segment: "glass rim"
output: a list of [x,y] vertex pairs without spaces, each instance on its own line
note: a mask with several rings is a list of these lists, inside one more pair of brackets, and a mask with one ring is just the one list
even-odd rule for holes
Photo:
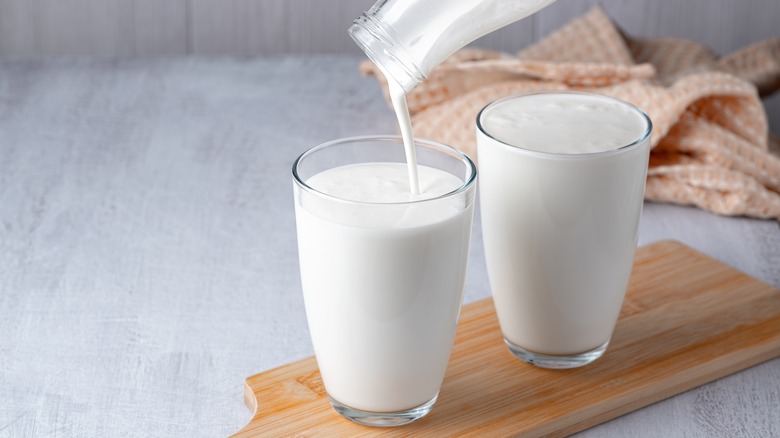
[[[508,147],[521,153],[544,158],[549,158],[575,160],[591,159],[626,153],[642,145],[651,136],[653,125],[651,120],[644,110],[629,102],[613,97],[597,93],[568,90],[546,90],[526,93],[521,93],[505,96],[491,102],[481,109],[477,115],[476,122],[478,131],[487,137],[503,146]],[[514,145],[498,139],[489,133],[482,124],[482,117],[487,110],[508,101],[536,95],[557,95],[571,95],[588,96],[612,101],[628,107],[639,114],[645,122],[646,129],[638,138],[622,146],[609,150],[596,152],[576,153],[545,152]]]
[[402,205],[410,205],[426,203],[452,197],[466,191],[473,186],[477,176],[477,167],[471,158],[461,151],[451,146],[431,140],[422,138],[414,138],[415,145],[421,145],[442,153],[449,153],[465,165],[468,173],[467,177],[461,185],[449,192],[434,197],[416,200],[396,202],[378,202],[351,200],[328,194],[311,187],[302,180],[298,172],[298,168],[301,161],[319,151],[335,145],[360,142],[374,142],[383,141],[397,143],[403,147],[403,140],[401,136],[395,135],[363,135],[336,139],[315,146],[302,153],[292,164],[292,173],[294,182],[303,190],[320,197],[338,202],[355,205],[395,206]]

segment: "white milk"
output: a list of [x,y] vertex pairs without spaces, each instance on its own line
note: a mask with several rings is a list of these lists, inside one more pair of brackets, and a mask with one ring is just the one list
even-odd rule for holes
[[539,93],[525,96],[521,99],[506,100],[486,110],[482,115],[482,126],[492,137],[504,143],[521,148],[544,152],[560,154],[580,154],[601,152],[614,150],[626,145],[641,137],[647,127],[644,116],[634,108],[614,99],[602,98],[587,94],[567,93]]
[[397,84],[391,80],[388,83],[389,92],[394,111],[396,115],[404,144],[404,148],[406,156],[410,190],[411,194],[416,195],[420,193],[417,171],[416,149],[414,141],[411,120],[406,99],[406,92]]
[[295,197],[301,275],[308,321],[318,363],[328,394],[339,402],[356,409],[374,412],[394,412],[417,407],[436,396],[443,379],[456,329],[462,297],[470,233],[473,203],[464,207],[462,197],[455,196],[425,203],[391,204],[435,197],[454,191],[463,185],[463,181],[443,171],[418,165],[421,195],[410,195],[406,165],[398,163],[367,163],[334,168],[311,177],[306,185],[339,198],[383,204],[363,204],[341,203],[305,194]]
[[348,32],[355,41],[383,72],[390,82],[397,82],[403,90],[409,91],[424,80],[433,69],[452,54],[472,41],[497,29],[528,16],[550,4],[555,0],[449,0],[445,2],[435,2],[428,0],[378,0],[373,7],[355,20]]
[[393,35],[425,74],[429,72],[456,51],[478,38],[500,28],[529,16],[552,3],[555,0],[449,0],[445,3],[433,2],[425,0],[408,1],[384,1],[380,3],[385,10],[381,16],[385,23],[393,28]]
[[508,341],[530,352],[553,355],[573,355],[593,350],[609,341],[620,310],[632,266],[642,202],[649,147],[644,140],[641,146],[618,149],[644,137],[650,127],[643,115],[632,107],[611,99],[590,95],[563,93],[543,93],[503,101],[486,108],[479,118],[478,145],[482,223],[488,273],[503,334]]

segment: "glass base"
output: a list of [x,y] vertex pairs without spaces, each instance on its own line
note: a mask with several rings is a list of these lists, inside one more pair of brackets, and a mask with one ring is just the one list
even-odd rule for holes
[[589,364],[602,356],[607,348],[609,341],[594,349],[583,353],[572,355],[548,355],[536,353],[526,350],[516,345],[504,338],[505,343],[513,355],[527,363],[543,368],[552,369],[567,369],[580,367]]
[[362,425],[377,427],[388,427],[401,426],[418,420],[428,414],[432,409],[437,399],[438,394],[432,398],[432,399],[417,407],[402,411],[385,413],[379,412],[371,412],[358,410],[342,404],[331,397],[329,397],[331,403],[334,409],[341,415],[349,420]]

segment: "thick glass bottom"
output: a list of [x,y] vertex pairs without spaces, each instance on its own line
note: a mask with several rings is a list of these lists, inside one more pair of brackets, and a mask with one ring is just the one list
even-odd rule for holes
[[567,369],[580,367],[589,364],[602,356],[607,348],[609,341],[594,349],[583,353],[572,355],[547,355],[528,351],[504,338],[505,343],[513,355],[527,363],[543,368],[554,369]]
[[391,427],[404,425],[415,421],[427,415],[432,409],[437,399],[438,394],[422,405],[407,410],[395,412],[370,412],[358,410],[345,405],[330,397],[329,398],[334,409],[341,415],[349,420],[362,425],[377,427]]

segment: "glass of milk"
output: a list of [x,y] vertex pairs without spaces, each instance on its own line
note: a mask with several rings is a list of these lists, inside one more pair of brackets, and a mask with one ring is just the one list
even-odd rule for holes
[[369,136],[333,140],[303,153],[292,166],[301,279],[309,328],[323,382],[335,411],[354,422],[374,426],[397,426],[419,419],[432,409],[442,383],[456,331],[463,294],[475,194],[476,169],[471,159],[453,148],[430,141],[416,139],[420,195],[411,195],[402,139],[389,136]]
[[623,101],[599,95],[575,92],[544,92],[503,98],[485,107],[477,117],[477,141],[480,172],[480,204],[487,269],[502,334],[510,351],[522,360],[540,367],[562,369],[586,365],[603,355],[608,345],[622,305],[632,267],[648,162],[651,121],[643,111]]

